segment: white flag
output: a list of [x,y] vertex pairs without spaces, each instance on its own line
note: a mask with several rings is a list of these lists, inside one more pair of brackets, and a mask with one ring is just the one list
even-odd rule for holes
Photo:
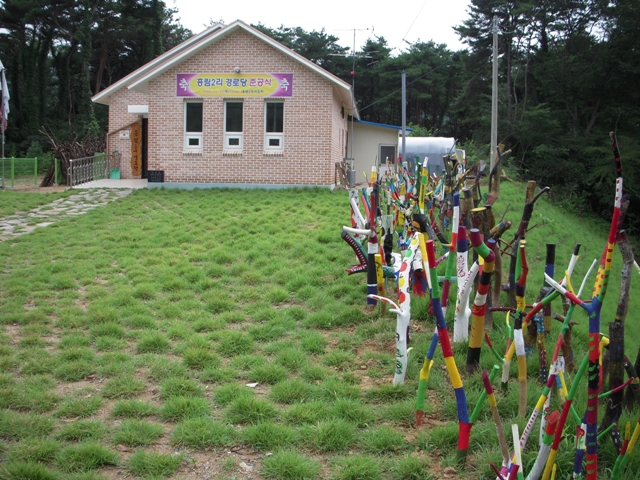
[[4,67],[1,74],[2,101],[2,106],[1,110],[2,114],[3,129],[6,130],[7,128],[7,124],[9,111],[9,101],[10,97],[7,85]]

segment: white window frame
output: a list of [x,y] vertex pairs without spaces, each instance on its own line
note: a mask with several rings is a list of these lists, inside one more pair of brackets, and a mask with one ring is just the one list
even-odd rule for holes
[[[234,99],[232,100],[225,101],[224,108],[224,151],[242,151],[243,147],[243,132],[229,132],[225,129],[227,129],[227,105],[230,103],[239,103],[243,105],[242,111],[242,115],[244,118],[244,107],[242,99]],[[237,141],[238,145],[232,145],[230,141]],[[242,127],[244,130],[244,119],[243,117]]]
[[[196,100],[189,100],[185,101],[184,106],[184,150],[191,152],[198,151],[202,151],[203,139],[203,132],[191,132],[187,131],[187,104],[199,103],[203,105],[203,117],[202,122],[204,125],[204,105],[202,99],[198,99]],[[197,146],[189,143],[194,140],[197,140]]]
[[[264,138],[264,150],[268,152],[280,152],[284,150],[284,101],[281,100],[277,101],[265,101],[264,116],[265,133]],[[282,106],[283,123],[282,132],[267,132],[267,110],[269,104],[281,104]],[[269,144],[273,140],[277,140],[279,144],[274,146]]]

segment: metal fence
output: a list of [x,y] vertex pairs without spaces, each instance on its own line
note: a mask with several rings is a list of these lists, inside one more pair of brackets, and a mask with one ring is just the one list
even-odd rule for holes
[[0,187],[9,187],[13,188],[17,185],[29,185],[38,186],[38,158],[0,158]]
[[112,171],[118,171],[119,178],[120,153],[107,155],[103,153],[97,153],[93,156],[75,159],[70,160],[67,175],[67,184],[71,187],[92,181],[111,178]]

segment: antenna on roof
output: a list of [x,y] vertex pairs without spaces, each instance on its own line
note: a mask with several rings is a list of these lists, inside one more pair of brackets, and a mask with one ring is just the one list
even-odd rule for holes
[[[353,121],[356,110],[355,89],[355,64],[356,58],[373,58],[369,55],[363,54],[356,55],[356,31],[367,31],[371,30],[371,35],[373,35],[374,29],[374,25],[370,28],[352,29],[337,29],[338,31],[343,30],[353,31],[353,46],[351,54],[328,54],[331,56],[337,56],[352,57],[352,68],[351,72],[352,84],[351,129],[351,133],[350,136],[351,140],[349,145],[350,149],[350,157],[353,158]],[[368,52],[372,54],[377,52]]]

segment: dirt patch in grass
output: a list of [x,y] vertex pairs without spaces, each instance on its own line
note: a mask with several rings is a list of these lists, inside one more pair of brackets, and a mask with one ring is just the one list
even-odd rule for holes
[[386,377],[376,378],[372,378],[366,375],[358,375],[357,372],[353,372],[360,380],[360,386],[364,392],[379,387],[383,385],[392,383],[393,379],[393,374]]
[[93,395],[87,393],[83,398],[88,398],[89,396],[93,396],[98,393],[106,379],[95,375],[90,375],[84,379],[76,382],[60,382],[53,388],[53,392],[63,398],[71,396],[77,396],[77,392],[85,390],[88,392],[94,391]]
[[11,189],[14,191],[18,191],[28,193],[37,193],[41,194],[63,192],[69,189],[69,187],[65,185],[61,185],[45,187],[37,187],[33,185],[16,185]]
[[[213,451],[206,453],[195,452],[191,453],[185,452],[189,459],[176,473],[182,478],[189,479],[214,479],[235,477],[239,480],[263,480],[264,478],[259,472],[264,455],[243,447],[240,446],[220,451]],[[235,466],[234,470],[225,466],[225,462],[231,463],[232,461]]]
[[20,336],[20,325],[16,324],[8,324],[4,326],[4,332],[10,339],[9,345],[16,345],[19,340]]

